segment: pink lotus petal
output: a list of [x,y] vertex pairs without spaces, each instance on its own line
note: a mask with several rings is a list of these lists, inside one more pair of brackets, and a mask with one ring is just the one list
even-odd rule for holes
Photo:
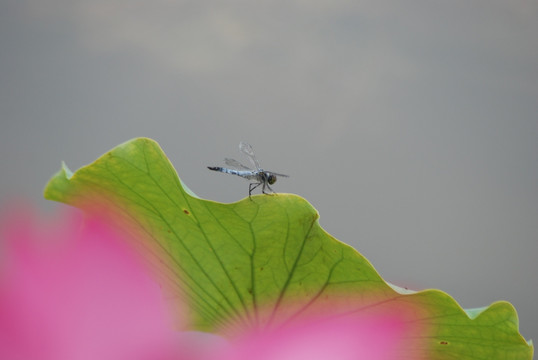
[[365,318],[331,319],[319,321],[312,319],[268,333],[253,333],[242,338],[229,348],[225,356],[214,358],[221,360],[245,360],[249,359],[266,360],[289,360],[296,359],[325,360],[329,359],[348,360],[364,359],[373,360],[391,360],[400,358],[399,354],[407,327],[404,320],[394,313],[393,315],[373,316]]

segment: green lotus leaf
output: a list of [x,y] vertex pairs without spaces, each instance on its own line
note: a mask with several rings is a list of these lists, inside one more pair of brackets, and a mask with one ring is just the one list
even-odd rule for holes
[[405,326],[400,354],[403,359],[532,359],[534,347],[519,334],[517,313],[508,302],[498,302],[480,309],[464,310],[447,294],[436,289],[414,292],[401,289],[384,281],[369,262],[353,248],[335,239],[320,227],[316,210],[303,198],[292,194],[257,195],[232,204],[224,204],[198,198],[184,185],[159,145],[151,139],[137,138],[118,146],[95,161],[72,174],[64,164],[46,186],[44,193],[46,198],[89,210],[93,206],[105,207],[110,215],[134,225],[143,236],[140,245],[143,253],[156,268],[165,287],[178,293],[191,318],[189,329],[226,335],[252,328],[271,328],[312,315],[355,317],[359,321],[389,314],[398,317]]

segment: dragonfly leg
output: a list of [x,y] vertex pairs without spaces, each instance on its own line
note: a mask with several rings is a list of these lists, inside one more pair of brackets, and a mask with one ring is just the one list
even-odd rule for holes
[[251,198],[251,194],[253,190],[260,186],[263,183],[261,182],[257,183],[250,183],[249,186],[249,198]]
[[270,187],[268,183],[264,182],[263,185],[262,189],[262,193],[266,194],[267,195],[272,195],[270,194],[265,192],[265,187],[267,187],[273,194],[275,193],[271,187]]

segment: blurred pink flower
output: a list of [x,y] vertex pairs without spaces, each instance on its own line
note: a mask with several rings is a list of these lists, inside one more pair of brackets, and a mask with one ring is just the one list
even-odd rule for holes
[[162,291],[149,275],[143,261],[131,250],[123,235],[113,230],[97,218],[82,218],[81,213],[71,213],[52,223],[37,224],[29,211],[4,217],[0,223],[0,360],[240,360],[347,359],[389,360],[402,358],[402,339],[410,334],[408,311],[394,308],[384,312],[325,319],[320,316],[309,316],[270,331],[243,329],[228,342],[215,335],[174,331],[171,326],[172,318],[162,298]]
[[118,233],[113,231],[102,221],[91,219],[83,221],[80,214],[69,214],[53,224],[38,225],[29,211],[2,218],[0,242],[0,359],[71,360],[139,360],[180,359],[176,345],[177,335],[171,328],[158,285],[148,276],[141,261],[130,251]]

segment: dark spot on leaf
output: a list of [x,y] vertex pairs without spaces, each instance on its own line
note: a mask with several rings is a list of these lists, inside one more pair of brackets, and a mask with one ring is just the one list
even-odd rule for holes
[[184,209],[183,212],[188,215],[189,214],[191,213],[186,209]]
[[169,229],[166,231],[169,233],[173,232]]
[[249,288],[247,290],[249,294],[252,294],[252,290],[253,289]]
[[263,271],[264,269],[264,267],[260,267],[260,271]]
[[448,342],[446,341],[441,341],[440,344],[443,345],[448,345]]

